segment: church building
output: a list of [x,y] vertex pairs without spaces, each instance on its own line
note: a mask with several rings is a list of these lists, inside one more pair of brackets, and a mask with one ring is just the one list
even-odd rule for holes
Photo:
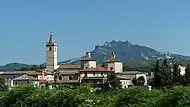
[[[51,73],[52,73],[52,76],[54,76],[54,80],[48,81],[49,84],[73,84],[77,85],[86,83],[93,84],[93,87],[99,89],[97,88],[102,88],[105,83],[106,83],[108,75],[112,72],[116,73],[116,74],[120,79],[121,77],[121,84],[124,88],[130,86],[128,85],[133,85],[131,81],[132,81],[129,75],[126,76],[126,73],[123,72],[123,63],[119,60],[116,58],[116,54],[113,52],[108,60],[103,63],[104,67],[98,66],[96,62],[96,59],[93,59],[90,52],[86,52],[85,57],[80,60],[80,64],[62,64],[58,65],[58,48],[56,43],[53,38],[52,34],[50,34],[50,36],[49,40],[46,44],[46,72]],[[137,77],[136,72],[134,72],[132,76],[133,78]]]
[[50,81],[47,83],[58,83],[62,84],[71,83],[75,84],[86,83],[91,83],[96,84],[95,87],[97,86],[98,87],[104,84],[107,79],[108,74],[112,72],[114,72],[118,74],[121,74],[123,71],[123,63],[117,59],[115,54],[113,51],[109,60],[108,60],[104,63],[105,67],[103,67],[97,66],[96,60],[91,57],[91,53],[87,51],[85,57],[80,60],[80,64],[62,64],[58,65],[58,48],[56,43],[53,38],[53,36],[51,33],[50,36],[49,40],[46,44],[46,72],[51,73],[54,77],[56,81]]
[[50,34],[49,40],[46,44],[46,68],[45,70],[33,71],[14,71],[0,72],[0,75],[4,77],[6,82],[8,86],[13,87],[20,84],[24,84],[26,83],[33,84],[36,86],[44,86],[45,84],[54,85],[61,85],[65,84],[74,85],[86,84],[84,83],[91,84],[95,88],[100,89],[106,84],[108,77],[109,74],[113,72],[117,75],[120,80],[121,84],[123,88],[126,88],[133,85],[132,80],[132,79],[141,77],[142,76],[145,78],[146,84],[147,82],[146,74],[140,72],[134,71],[129,71],[131,72],[125,71],[124,73],[123,68],[123,63],[119,60],[117,58],[115,53],[113,51],[109,59],[103,63],[104,67],[98,65],[95,58],[94,60],[90,52],[86,52],[85,56],[80,60],[80,64],[58,64],[58,46],[55,41],[52,34]]

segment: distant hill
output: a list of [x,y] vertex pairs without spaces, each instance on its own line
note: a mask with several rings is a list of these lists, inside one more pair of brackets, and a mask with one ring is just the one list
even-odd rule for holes
[[25,68],[30,66],[30,65],[19,63],[10,63],[3,66],[0,66],[0,71],[9,71],[15,69]]
[[[92,51],[91,52],[92,57],[97,60],[97,64],[101,64],[107,60],[108,60],[112,52],[115,52],[118,59],[124,62],[125,69],[128,70],[128,69],[133,70],[145,69],[146,70],[154,65],[156,60],[160,59],[164,59],[167,58],[172,60],[179,61],[186,64],[187,63],[189,62],[190,58],[190,56],[187,56],[175,54],[170,53],[160,52],[154,49],[144,46],[139,45],[135,45],[131,43],[128,41],[117,41],[113,40],[113,41],[103,43],[105,44],[95,46],[95,49]],[[4,71],[26,67],[32,66],[31,65],[16,63],[12,63],[2,66],[0,66],[0,71]],[[75,64],[80,63],[80,59],[84,57],[83,55],[82,57],[70,59],[65,61],[60,61],[59,64]]]

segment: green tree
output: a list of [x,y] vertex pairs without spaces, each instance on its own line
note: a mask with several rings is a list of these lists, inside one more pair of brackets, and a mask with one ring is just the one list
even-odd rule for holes
[[189,84],[190,82],[190,65],[189,63],[185,70],[185,74],[183,78],[183,84]]
[[160,63],[158,59],[155,67],[153,70],[154,72],[154,77],[150,84],[151,85],[155,87],[159,87],[163,85],[162,81],[160,80],[162,79],[161,74]]
[[173,67],[173,84],[176,85],[180,85],[182,82],[182,76],[180,75],[180,71],[181,72],[179,68],[179,64],[174,64]]
[[153,81],[151,83],[152,86],[159,88],[166,87],[170,87],[172,84],[172,73],[171,69],[168,64],[167,60],[166,58],[163,62],[163,63],[160,67],[159,61],[157,61],[156,67],[154,69],[155,74],[154,75]]
[[108,85],[110,85],[112,89],[116,89],[121,88],[121,84],[119,79],[118,79],[116,74],[113,72],[111,72],[108,76]]
[[0,92],[3,92],[8,90],[8,86],[6,84],[5,86],[5,81],[3,77],[1,75],[0,77]]
[[135,86],[143,86],[145,83],[145,78],[142,76],[138,77],[140,78],[134,78],[132,81]]
[[167,89],[163,97],[161,97],[163,98],[157,101],[157,106],[155,107],[189,107],[190,105],[189,100],[190,102],[190,98],[189,94],[190,96],[190,91],[189,89],[190,87],[174,87],[168,90],[169,89]]
[[163,86],[169,87],[172,86],[173,82],[172,84],[173,76],[171,69],[168,64],[167,59],[165,59],[161,68],[162,74],[161,78],[162,77]]

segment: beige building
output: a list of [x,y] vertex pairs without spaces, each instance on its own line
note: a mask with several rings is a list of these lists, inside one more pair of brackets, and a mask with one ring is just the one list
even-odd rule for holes
[[140,72],[129,72],[127,71],[123,72],[123,63],[119,60],[116,57],[116,55],[113,51],[111,57],[104,63],[104,67],[98,67],[95,59],[92,58],[90,52],[86,52],[85,58],[81,59],[81,63],[77,65],[73,64],[62,64],[58,65],[58,46],[54,40],[52,34],[50,34],[50,36],[49,40],[46,44],[46,69],[39,72],[40,71],[18,71],[4,72],[0,72],[0,76],[1,74],[5,79],[6,83],[11,87],[18,84],[26,83],[30,83],[37,84],[37,86],[41,86],[47,84],[71,84],[78,85],[81,83],[93,83],[93,87],[100,88],[106,82],[108,75],[111,72],[115,72],[120,79],[122,87],[125,88],[129,87],[129,86],[133,85],[131,81],[135,78],[139,78],[140,76],[144,77],[146,81],[145,86],[147,83],[147,78],[145,74]]
[[134,79],[138,79],[140,77],[144,77],[145,82],[144,85],[148,85],[147,82],[148,79],[147,78],[148,74],[137,71],[126,71],[124,72],[120,75],[118,75],[119,78],[123,78],[120,80],[125,81],[125,84],[122,84],[122,86],[126,86],[127,84],[127,88],[134,85],[132,81]]
[[123,72],[123,63],[119,60],[116,58],[116,54],[113,52],[109,59],[104,63],[104,68],[102,67],[97,67],[97,64],[95,59],[93,59],[90,52],[86,52],[85,58],[81,59],[80,65],[66,64],[58,65],[57,63],[58,59],[57,61],[58,48],[56,43],[53,38],[52,34],[50,34],[50,38],[46,45],[46,71],[52,73],[52,76],[57,76],[53,78],[57,81],[54,81],[54,83],[59,83],[63,84],[68,83],[76,84],[81,83],[93,83],[95,88],[96,87],[102,86],[99,84],[104,84],[107,79],[108,74],[111,72],[115,72],[118,76],[120,78],[121,84],[123,88],[126,88],[133,85],[132,81],[135,77],[136,79],[142,76],[144,77],[145,81],[145,85],[147,85],[147,75],[141,72],[127,72],[129,71]]
[[42,71],[7,71],[5,72],[1,72],[1,74],[0,74],[5,80],[5,84],[9,86],[7,87],[12,87],[23,84],[29,84],[37,86],[40,86],[41,82],[45,80],[46,76],[46,75],[47,74]]
[[96,89],[103,89],[101,88],[105,87],[105,85],[107,82],[107,78],[109,74],[109,73],[113,72],[111,70],[103,68],[104,67],[97,67],[95,68],[90,68],[79,70],[80,82],[82,84],[90,84]]
[[111,70],[101,67],[97,67],[96,60],[92,58],[90,52],[86,52],[86,56],[81,60],[81,69],[79,71],[79,80],[81,84],[90,84],[96,89],[101,89],[105,86],[107,79],[108,75],[111,71]]
[[112,71],[113,71],[118,74],[118,73],[122,73],[123,71],[123,63],[117,59],[116,60],[116,56],[114,52],[112,52],[112,54],[109,60],[106,61],[104,65],[105,67],[106,68],[111,70]]
[[39,87],[40,83],[39,84],[39,79],[32,77],[34,76],[23,75],[22,76],[15,78],[11,80],[11,87],[17,86],[20,85],[28,84],[32,85],[36,87]]

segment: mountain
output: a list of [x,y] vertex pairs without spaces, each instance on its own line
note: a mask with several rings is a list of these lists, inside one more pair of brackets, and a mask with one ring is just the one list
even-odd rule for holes
[[9,71],[15,69],[25,68],[30,66],[30,65],[19,63],[10,63],[3,66],[0,66],[0,71]]
[[[118,59],[124,62],[126,61],[143,60],[153,60],[164,59],[166,58],[171,59],[171,58],[179,61],[188,60],[190,59],[190,56],[186,56],[175,54],[163,52],[160,52],[154,49],[144,46],[139,45],[135,45],[131,43],[128,41],[116,41],[114,40],[110,42],[106,42],[102,45],[98,45],[94,47],[96,48],[92,51],[91,52],[92,57],[97,60],[98,63],[102,63],[109,59],[110,56],[112,52],[115,52]],[[80,58],[70,59],[70,60],[59,62],[62,63],[79,63],[79,59],[83,58],[81,56]]]
[[[154,65],[155,64],[155,60],[168,58],[169,59],[180,61],[187,63],[190,59],[190,56],[186,56],[175,54],[170,53],[160,52],[154,49],[144,46],[139,45],[135,45],[131,43],[128,41],[115,41],[115,40],[108,42],[104,42],[104,44],[95,46],[95,48],[92,52],[91,50],[91,56],[95,59],[96,59],[98,64],[101,64],[107,60],[108,60],[112,52],[114,52],[116,53],[116,57],[123,62],[124,62],[125,69],[128,70],[128,69],[133,70],[145,69],[145,67],[147,71],[147,68]],[[0,66],[0,71],[4,71],[22,68],[30,67],[31,65],[16,63],[12,63],[2,66]],[[68,60],[59,62],[59,64],[73,64],[80,63],[80,59],[84,57],[83,55],[82,57],[70,59]]]

